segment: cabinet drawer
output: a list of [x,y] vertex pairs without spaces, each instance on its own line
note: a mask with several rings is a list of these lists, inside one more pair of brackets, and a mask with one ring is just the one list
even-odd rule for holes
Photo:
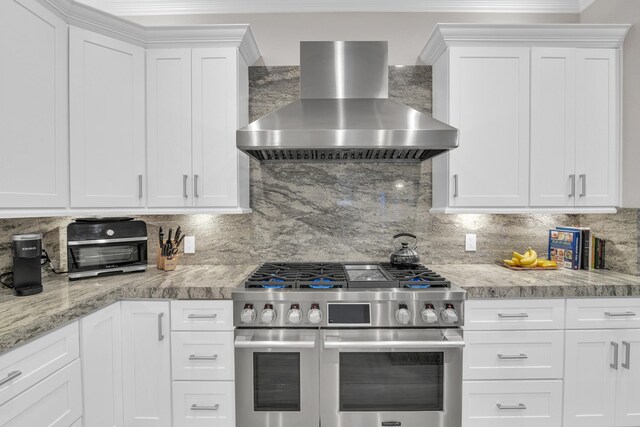
[[517,382],[509,381],[481,381],[465,382],[463,386],[463,427],[561,427],[562,397],[562,381],[521,381]]
[[76,360],[70,364],[23,393],[10,400],[0,407],[0,425],[17,427],[28,426],[68,427],[82,415],[82,401],[80,360]]
[[179,331],[233,331],[233,305],[231,301],[171,301],[171,320],[172,330]]
[[174,380],[234,380],[234,347],[233,342],[234,332],[172,332],[172,371]]
[[235,396],[234,383],[225,381],[215,382],[202,381],[198,382],[173,382],[173,411],[174,427],[235,427]]
[[564,331],[467,331],[465,335],[464,370],[463,375],[464,380],[473,379],[560,379],[563,375],[563,353]]
[[69,325],[45,335],[25,345],[0,356],[0,405],[32,386],[79,357],[79,333],[78,322]]
[[567,300],[567,312],[566,317],[567,329],[591,329],[614,328],[618,329],[625,328],[640,328],[640,298],[600,298],[596,299],[571,299]]
[[555,329],[559,330],[564,328],[564,310],[565,302],[561,299],[551,299],[531,300],[518,299],[514,300],[470,300],[466,302],[465,315],[465,330],[542,330]]

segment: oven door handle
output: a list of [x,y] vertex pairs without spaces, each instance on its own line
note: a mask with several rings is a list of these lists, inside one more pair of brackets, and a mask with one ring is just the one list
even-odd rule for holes
[[328,349],[381,349],[385,348],[420,349],[448,349],[463,348],[465,345],[463,341],[378,341],[342,341],[336,337],[325,337],[324,342],[324,347]]
[[303,348],[312,349],[316,347],[316,340],[258,340],[252,340],[245,336],[238,336],[235,340],[235,348]]

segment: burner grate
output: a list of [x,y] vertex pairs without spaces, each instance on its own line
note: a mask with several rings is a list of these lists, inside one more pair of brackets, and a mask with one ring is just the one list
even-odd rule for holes
[[417,289],[442,288],[449,288],[452,284],[442,276],[427,268],[421,265],[418,265],[410,267],[403,267],[395,266],[389,263],[383,263],[382,266],[388,272],[399,282],[400,287],[404,288]]
[[267,289],[282,288],[328,289],[342,288],[347,286],[347,279],[342,265],[337,263],[265,263],[260,266],[248,279],[244,286],[248,288],[263,288]]

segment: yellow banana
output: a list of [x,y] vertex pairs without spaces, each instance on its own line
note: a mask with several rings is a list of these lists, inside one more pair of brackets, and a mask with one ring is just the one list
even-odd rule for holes
[[512,260],[503,260],[504,263],[509,266],[516,266],[517,264]]
[[512,257],[517,259],[520,260],[526,257],[524,255],[517,252],[513,252]]
[[521,264],[526,265],[530,265],[534,263],[536,263],[538,257],[536,251],[530,248],[527,252],[528,256],[520,260]]

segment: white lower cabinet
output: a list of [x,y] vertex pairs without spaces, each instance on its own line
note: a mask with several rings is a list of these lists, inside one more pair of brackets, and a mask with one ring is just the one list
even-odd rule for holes
[[51,375],[36,385],[0,406],[0,425],[4,427],[37,427],[41,426],[54,427],[65,427],[69,426],[82,415],[81,369],[79,359],[75,361]]
[[173,389],[174,415],[173,427],[235,427],[235,393],[234,382],[230,381],[209,382],[205,381],[180,381],[174,382]]
[[122,306],[122,368],[124,411],[124,425],[128,427],[171,427],[171,362],[169,301],[123,301]]
[[562,419],[562,380],[553,381],[481,381],[465,382],[463,388],[463,422],[463,426],[492,427],[560,427]]

